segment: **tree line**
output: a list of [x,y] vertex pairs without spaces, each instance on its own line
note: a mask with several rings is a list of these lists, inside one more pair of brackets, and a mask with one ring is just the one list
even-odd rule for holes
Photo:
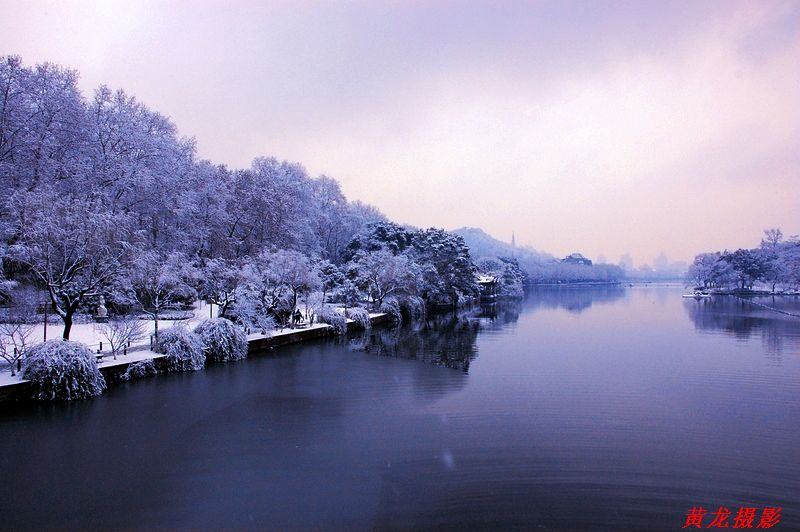
[[601,282],[617,282],[625,278],[625,273],[620,266],[602,263],[584,264],[571,264],[546,253],[538,251],[528,246],[515,246],[492,237],[479,228],[464,227],[453,231],[458,235],[462,236],[473,254],[480,262],[482,257],[495,258],[506,257],[511,258],[517,267],[524,272],[523,283],[538,284]]
[[456,305],[477,296],[476,268],[462,238],[440,229],[421,230],[392,224],[374,207],[346,199],[336,179],[325,176],[311,177],[301,165],[262,156],[245,169],[233,169],[198,158],[193,140],[180,137],[173,123],[123,91],[100,86],[88,100],[78,91],[76,71],[48,63],[27,67],[16,56],[0,57],[0,261],[0,303],[9,314],[41,311],[42,301],[64,322],[63,338],[68,339],[76,315],[90,312],[102,297],[112,312],[144,312],[156,322],[169,308],[201,298],[217,305],[219,314],[249,327],[266,328],[272,323],[288,323],[302,301],[308,314],[321,314],[328,300],[351,306],[366,301],[377,309],[389,302],[393,305]]
[[696,256],[687,273],[687,281],[699,288],[751,290],[759,283],[764,285],[774,294],[778,289],[793,290],[800,288],[800,238],[795,236],[785,239],[782,231],[778,228],[764,230],[764,237],[757,248],[717,252],[702,253]]

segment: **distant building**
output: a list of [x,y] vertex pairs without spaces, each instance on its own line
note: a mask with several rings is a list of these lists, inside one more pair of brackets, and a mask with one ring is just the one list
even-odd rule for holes
[[481,300],[492,300],[496,298],[497,292],[497,286],[498,280],[496,276],[482,274],[478,274],[477,279],[480,291]]
[[592,265],[592,261],[579,253],[574,253],[569,255],[560,261],[563,263],[572,264],[576,264],[590,266]]
[[669,261],[665,254],[662,252],[654,259],[653,264],[653,269],[657,272],[664,272],[668,270],[670,265]]

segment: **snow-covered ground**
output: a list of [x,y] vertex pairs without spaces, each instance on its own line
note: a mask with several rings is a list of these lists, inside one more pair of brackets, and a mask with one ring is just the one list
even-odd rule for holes
[[[129,351],[127,355],[118,355],[116,361],[110,353],[98,362],[98,367],[102,368],[125,364],[142,360],[160,358],[165,355],[145,349],[134,351]],[[21,372],[17,372],[17,375],[11,377],[11,371],[7,365],[0,370],[0,387],[7,385],[20,383],[25,381],[21,376]]]
[[[93,323],[79,323],[73,324],[70,334],[70,340],[83,343],[95,350],[99,347],[101,340],[107,347],[108,343],[102,333],[103,324]],[[194,303],[193,312],[193,317],[187,320],[159,320],[159,330],[163,330],[179,323],[184,324],[191,329],[210,316],[211,308],[203,301]],[[142,339],[132,344],[132,347],[139,346],[149,346],[149,338],[155,332],[154,320],[141,320],[145,325]],[[61,338],[63,331],[63,324],[50,323],[46,325],[48,340]],[[35,326],[29,338],[29,343],[38,343],[43,341],[45,326],[43,323]]]
[[26,380],[21,378],[21,372],[17,372],[16,376],[12,376],[10,370],[7,365],[0,370],[0,386],[4,386],[24,382]]
[[[154,333],[155,329],[154,320],[142,320],[145,325],[142,338],[131,345],[127,355],[118,355],[116,361],[109,353],[97,364],[101,367],[107,367],[150,358],[157,358],[163,356],[150,350],[150,338]],[[70,339],[88,345],[93,351],[97,351],[102,340],[104,347],[103,352],[108,352],[108,343],[102,332],[103,324],[94,323],[78,323],[73,325],[70,335]],[[216,309],[201,301],[196,303],[193,308],[193,317],[186,320],[159,320],[159,330],[162,331],[176,324],[183,324],[192,329],[204,319],[208,319],[212,312]],[[12,377],[9,365],[4,361],[0,361],[0,386],[17,383],[23,380],[19,374]],[[41,323],[34,327],[28,340],[32,344],[42,342],[44,337],[45,324]],[[49,340],[61,338],[63,331],[63,325],[50,323],[47,327],[47,336]]]
[[[101,324],[92,323],[84,324],[74,324],[69,339],[87,344],[91,348],[96,352],[100,341],[104,342],[104,352],[108,353],[97,363],[99,367],[109,367],[141,360],[158,358],[165,356],[149,349],[150,336],[154,333],[154,323],[148,320],[143,339],[133,343],[126,355],[118,354],[116,361],[108,350],[106,341],[102,334]],[[213,310],[204,302],[197,302],[193,310],[194,317],[187,320],[171,321],[159,320],[159,331],[163,330],[177,323],[185,324],[188,328],[193,328],[202,321],[209,318]],[[304,330],[331,327],[324,323],[315,323],[302,329],[277,329],[266,335],[259,333],[252,333],[247,336],[248,341],[290,334]],[[16,376],[11,376],[10,366],[4,361],[0,361],[0,387],[25,381],[19,371]],[[31,334],[30,343],[37,343],[42,341],[44,330],[44,324],[38,324]],[[62,327],[58,325],[48,324],[48,339],[61,338]],[[371,318],[381,316],[381,313],[369,313]],[[341,308],[336,308],[340,313],[345,311]]]
[[266,335],[258,333],[252,333],[247,336],[248,341],[262,339],[268,337],[275,337],[294,333],[305,330],[330,327],[330,325],[323,323],[313,323],[315,324],[306,327],[293,329],[289,328],[281,329],[277,329]]

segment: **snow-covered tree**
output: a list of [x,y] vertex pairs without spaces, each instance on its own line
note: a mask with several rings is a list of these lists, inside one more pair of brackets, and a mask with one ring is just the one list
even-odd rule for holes
[[434,287],[429,287],[425,296],[426,300],[436,303],[456,304],[478,295],[478,289],[476,277],[477,270],[470,256],[469,251],[462,237],[440,229],[432,228],[414,233],[413,242],[417,262],[421,264],[427,263],[433,266],[438,284]]
[[780,245],[783,239],[783,231],[779,228],[771,228],[763,231],[764,235],[761,245],[763,247],[775,249]]
[[325,304],[325,297],[321,291],[312,291],[305,296],[303,306],[303,315],[309,324],[313,324]]
[[389,222],[375,222],[368,225],[347,247],[353,263],[362,260],[365,256],[381,252],[397,256],[404,256],[416,273],[404,290],[409,293],[420,293],[428,302],[436,304],[457,304],[477,295],[478,291],[475,275],[476,270],[462,237],[443,230],[434,228],[423,230],[403,227]]
[[17,367],[18,362],[24,358],[28,349],[32,343],[31,338],[34,327],[32,323],[19,322],[6,322],[0,323],[0,357],[9,363],[12,376],[16,375]]
[[175,304],[179,298],[186,296],[187,292],[191,290],[186,280],[187,276],[185,272],[188,261],[183,254],[176,252],[171,253],[165,256],[155,251],[137,251],[133,255],[126,273],[127,288],[132,297],[140,306],[142,311],[154,321],[154,337],[158,337],[158,323],[162,312]]
[[247,264],[244,269],[246,280],[246,290],[259,300],[261,306],[283,326],[287,325],[296,308],[300,295],[307,295],[323,285],[316,267],[308,257],[298,251],[286,250],[270,251],[264,250]]
[[411,247],[413,238],[412,230],[391,222],[385,221],[379,221],[366,224],[362,230],[347,246],[347,257],[349,261],[360,252],[363,254],[382,250],[386,250],[395,255],[402,253]]
[[191,171],[186,178],[186,185],[178,188],[178,196],[172,207],[175,214],[176,223],[181,229],[181,237],[177,251],[183,251],[188,257],[197,257],[204,261],[213,258],[235,258],[237,254],[237,241],[229,231],[230,220],[237,215],[232,204],[231,184],[233,180],[230,171],[223,166],[216,166],[206,161],[200,161],[192,166]]
[[242,290],[244,278],[242,268],[233,261],[217,258],[208,261],[199,271],[198,278],[199,292],[202,297],[211,303],[219,306],[218,317],[226,317],[229,309],[237,301],[237,296]]
[[744,249],[738,249],[732,253],[724,254],[722,259],[730,264],[735,273],[738,286],[743,289],[752,287],[755,282],[763,276],[763,268],[762,263],[756,253],[750,250]]
[[247,330],[256,330],[263,334],[268,334],[276,328],[276,322],[269,310],[264,304],[258,292],[245,285],[238,296],[236,301],[227,313],[229,319]]
[[482,257],[476,261],[476,265],[480,273],[496,277],[498,286],[497,294],[506,297],[522,297],[524,294],[524,287],[525,275],[515,258],[501,257],[496,258],[488,257]]
[[6,243],[0,243],[0,304],[4,304],[11,300],[11,293],[17,285],[17,283],[7,278],[5,274],[5,263],[8,253]]
[[358,253],[352,264],[351,268],[355,274],[356,281],[371,298],[374,308],[378,309],[386,297],[406,291],[415,284],[417,271],[412,261],[405,255],[394,255],[389,251],[384,249],[370,253],[364,252]]
[[[364,298],[366,294],[359,288],[358,281],[358,276],[355,280],[348,278],[344,278],[340,285],[335,289],[335,301],[341,303],[343,306],[346,313],[347,309],[358,305]],[[355,276],[357,276],[357,269],[353,270]]]
[[77,86],[78,73],[46,62],[30,69],[23,66],[18,56],[0,57],[0,188],[8,193],[20,190],[32,192],[55,186],[64,190],[87,178],[85,148],[89,138],[84,103]]
[[[146,107],[132,95],[102,86],[86,99],[77,88],[78,73],[50,64],[24,66],[18,57],[0,57],[0,219],[0,250],[9,250],[3,261],[0,289],[19,284],[47,289],[52,307],[64,322],[64,338],[68,338],[76,312],[89,311],[99,296],[109,297],[112,310],[137,303],[157,322],[163,309],[190,296],[182,270],[192,264],[195,274],[188,284],[219,307],[218,316],[242,319],[242,325],[268,330],[270,317],[286,324],[300,301],[319,291],[322,295],[314,314],[333,292],[350,307],[363,297],[356,286],[347,286],[343,270],[373,254],[411,272],[390,293],[421,296],[433,304],[469,299],[471,260],[462,240],[443,230],[423,230],[392,224],[375,207],[347,200],[336,180],[326,176],[312,177],[300,164],[267,157],[256,158],[248,169],[232,169],[197,159],[193,140],[179,137],[176,126],[166,117]],[[379,300],[385,297],[373,286],[372,292]],[[387,260],[382,251],[401,258]],[[0,292],[4,305],[9,297]]]
[[320,286],[322,293],[322,299],[324,303],[327,299],[327,296],[343,283],[345,276],[335,264],[327,260],[321,260],[315,265],[320,281]]
[[110,290],[122,269],[129,250],[129,243],[133,238],[126,215],[95,208],[92,201],[61,195],[32,193],[19,196],[15,205],[19,214],[19,223],[16,243],[10,247],[12,258],[27,266],[49,293],[53,310],[62,318],[64,324],[63,339],[69,339],[74,316],[80,306],[95,297],[101,296]]
[[413,295],[406,295],[399,299],[399,304],[402,316],[412,320],[418,320],[426,316],[426,307],[425,302],[421,297]]
[[795,289],[800,288],[800,241],[795,240],[785,243],[782,255],[782,265],[781,269],[783,277],[782,283]]
[[138,341],[144,337],[145,331],[144,323],[134,315],[121,315],[100,326],[101,333],[108,343],[115,361],[118,354],[133,343]]
[[319,274],[309,258],[299,252],[288,250],[280,250],[270,254],[268,272],[274,284],[286,286],[288,292],[290,305],[288,309],[290,314],[293,314],[297,306],[299,296],[307,294],[321,286]]
[[800,240],[795,237],[784,240],[782,231],[777,228],[764,230],[764,237],[759,247],[754,249],[739,249],[733,252],[702,253],[696,256],[686,278],[697,286],[746,289],[752,288],[756,283],[765,283],[774,293],[780,285],[787,288],[800,286]]
[[398,324],[402,322],[402,313],[399,302],[396,297],[387,297],[385,301],[383,301],[378,309],[380,312],[386,314],[393,323]]

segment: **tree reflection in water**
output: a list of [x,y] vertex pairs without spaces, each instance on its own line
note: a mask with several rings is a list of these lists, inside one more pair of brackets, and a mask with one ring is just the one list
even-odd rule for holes
[[611,303],[625,296],[626,292],[625,287],[618,285],[599,285],[593,286],[589,285],[539,286],[533,285],[528,292],[526,302],[526,310],[535,310],[539,308],[561,308],[577,314],[589,309],[594,304]]
[[471,361],[475,359],[478,353],[476,342],[479,331],[500,329],[518,320],[521,306],[519,301],[505,301],[487,306],[478,306],[454,312],[430,314],[423,319],[399,326],[379,326],[356,335],[349,336],[348,341],[351,349],[381,356],[411,359],[468,372]]
[[[748,339],[754,335],[760,336],[767,355],[773,357],[778,361],[787,343],[795,347],[800,346],[800,319],[757,307],[745,300],[731,296],[716,296],[701,300],[687,299],[684,303],[684,309],[697,330],[708,332],[719,332],[738,339]],[[755,297],[752,301],[787,311],[800,311],[800,299],[792,297],[775,298],[769,297]]]

